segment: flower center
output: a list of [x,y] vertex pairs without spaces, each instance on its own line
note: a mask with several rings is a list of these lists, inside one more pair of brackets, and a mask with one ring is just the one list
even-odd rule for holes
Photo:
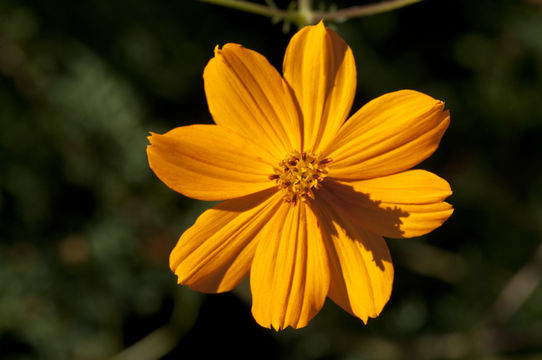
[[302,152],[294,151],[278,164],[274,169],[274,174],[269,176],[270,180],[275,180],[279,188],[284,192],[284,200],[295,205],[299,199],[306,202],[308,198],[314,199],[314,190],[319,188],[320,184],[328,174],[327,165],[332,159],[322,159],[311,152]]

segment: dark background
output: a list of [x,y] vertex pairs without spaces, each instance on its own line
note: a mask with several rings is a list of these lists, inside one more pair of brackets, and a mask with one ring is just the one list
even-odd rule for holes
[[[542,247],[542,0],[430,0],[390,13],[339,23],[328,23],[352,46],[358,70],[358,88],[354,109],[383,93],[405,88],[417,89],[445,101],[453,119],[437,153],[419,166],[434,172],[451,182],[455,213],[442,227],[422,238],[388,241],[396,271],[393,295],[380,317],[364,325],[329,301],[305,330],[276,332],[258,327],[250,315],[250,294],[246,283],[230,294],[204,295],[179,286],[168,266],[168,255],[180,235],[209,204],[188,199],[168,189],[150,172],[145,153],[148,131],[163,132],[180,125],[211,122],[203,89],[202,72],[216,45],[234,41],[263,54],[280,70],[284,50],[295,29],[287,33],[267,18],[194,1],[182,0],[92,0],[1,0],[0,13],[0,359],[184,359],[197,358],[312,359],[542,359]],[[338,8],[366,2],[336,1]],[[276,1],[284,9],[288,1]]]

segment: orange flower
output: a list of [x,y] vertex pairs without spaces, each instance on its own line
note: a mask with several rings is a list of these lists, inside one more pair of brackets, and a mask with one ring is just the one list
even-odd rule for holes
[[213,293],[229,291],[250,273],[253,316],[260,325],[277,329],[304,327],[321,308],[327,296],[347,311],[363,320],[378,316],[391,294],[394,270],[384,237],[404,238],[426,234],[442,224],[453,212],[452,206],[444,201],[452,192],[444,179],[424,170],[408,170],[433,154],[449,124],[449,115],[442,102],[416,91],[404,90],[386,94],[368,103],[348,119],[356,88],[356,69],[351,49],[336,33],[320,24],[302,29],[292,38],[285,55],[282,76],[259,54],[236,44],[228,44],[217,50],[204,71],[204,82],[209,108],[216,125],[193,125],[176,128],[163,135],[152,134],[147,151],[150,167],[167,186],[186,196],[202,200],[226,200],[202,214],[180,238],[170,257],[170,265],[180,283],[198,291]]

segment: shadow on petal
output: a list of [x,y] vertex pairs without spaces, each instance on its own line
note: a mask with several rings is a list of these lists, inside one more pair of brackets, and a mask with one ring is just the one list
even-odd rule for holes
[[[400,228],[403,223],[402,218],[410,217],[410,214],[397,206],[392,207],[383,205],[382,201],[371,199],[369,194],[356,191],[353,187],[346,184],[337,182],[327,177],[319,194],[328,204],[336,209],[343,215],[358,223],[366,229],[388,237],[401,237],[405,232]],[[382,230],[386,230],[384,234]]]
[[319,217],[321,229],[326,239],[326,248],[328,253],[331,275],[330,287],[328,296],[345,310],[358,317],[366,324],[369,318],[374,318],[378,316],[387,302],[391,294],[394,273],[391,256],[383,236],[368,229],[358,221],[348,203],[341,203],[341,197],[337,197],[336,191],[345,196],[350,201],[360,204],[376,212],[383,222],[395,229],[399,229],[401,215],[405,215],[402,211],[395,209],[383,209],[379,207],[379,203],[370,200],[368,195],[356,192],[347,186],[342,184],[337,187],[329,186],[330,180],[322,190],[318,192],[317,199],[312,205]]

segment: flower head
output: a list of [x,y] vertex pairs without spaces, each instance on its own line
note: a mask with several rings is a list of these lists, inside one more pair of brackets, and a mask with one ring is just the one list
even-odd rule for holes
[[356,89],[356,69],[351,49],[336,33],[320,24],[301,29],[292,39],[286,50],[282,76],[259,54],[236,44],[227,44],[217,49],[204,71],[204,82],[209,108],[216,125],[193,125],[176,128],[163,135],[152,134],[147,151],[150,167],[163,182],[177,192],[199,200],[225,200],[203,214],[180,238],[170,257],[170,265],[180,283],[198,291],[214,293],[228,291],[249,275],[253,302],[252,313],[260,325],[277,329],[304,327],[321,308],[327,296],[347,311],[363,320],[378,316],[391,294],[393,271],[391,257],[383,236],[399,238],[423,235],[441,225],[453,212],[452,206],[444,201],[452,192],[444,179],[424,170],[408,170],[430,156],[436,149],[449,123],[449,115],[442,102],[416,91],[400,90],[374,99],[348,118]]

